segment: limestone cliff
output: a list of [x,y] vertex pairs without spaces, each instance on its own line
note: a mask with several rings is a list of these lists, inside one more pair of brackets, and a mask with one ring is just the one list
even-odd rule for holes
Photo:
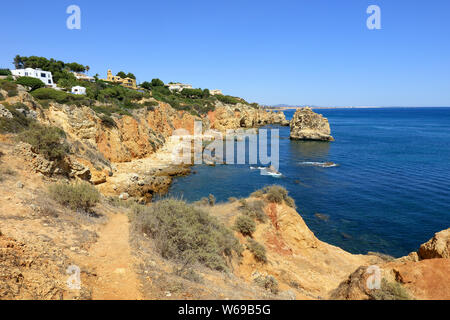
[[241,103],[234,105],[226,105],[218,102],[214,111],[209,112],[207,117],[209,121],[211,129],[214,129],[225,133],[228,128],[234,130],[242,128],[255,128],[271,124],[277,124],[285,126],[289,125],[289,121],[287,121],[283,112],[265,111],[267,110],[250,107]]
[[[190,170],[184,166],[171,166],[171,151],[168,145],[168,140],[175,130],[183,129],[192,135],[194,128],[194,121],[202,121],[204,130],[213,129],[225,133],[227,129],[251,128],[269,124],[287,124],[284,114],[261,110],[240,102],[234,105],[217,102],[216,109],[203,117],[193,115],[188,112],[175,110],[168,103],[159,102],[157,107],[130,110],[130,115],[120,115],[112,113],[110,117],[96,112],[91,107],[62,104],[50,101],[44,109],[22,86],[18,86],[18,95],[7,99],[5,103],[12,105],[18,103],[25,106],[29,114],[40,122],[63,129],[71,146],[71,155],[61,163],[56,163],[43,159],[26,151],[27,147],[16,150],[33,159],[30,163],[36,163],[34,170],[48,175],[65,173],[71,177],[76,177],[91,181],[107,194],[131,197],[141,201],[150,201],[154,193],[166,193],[174,176],[187,174]],[[3,107],[0,110],[2,117],[9,117],[8,110]]]
[[290,123],[290,138],[294,140],[306,140],[329,141],[333,141],[334,139],[331,135],[331,130],[329,125],[328,120],[321,115],[314,112],[309,107],[305,107],[297,110],[294,115]]
[[331,298],[336,299],[380,299],[393,299],[446,300],[450,299],[450,279],[448,275],[450,271],[450,260],[448,254],[450,245],[450,228],[438,233],[426,243],[421,245],[418,252],[412,252],[407,256],[377,265],[380,271],[380,287],[373,289],[368,288],[368,278],[374,274],[367,271],[367,267],[360,267],[354,272],[332,292]]

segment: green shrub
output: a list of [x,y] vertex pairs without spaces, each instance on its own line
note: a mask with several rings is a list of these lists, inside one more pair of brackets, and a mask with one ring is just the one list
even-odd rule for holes
[[214,195],[210,194],[209,193],[208,199],[208,203],[210,206],[214,206],[216,202],[216,199]]
[[10,81],[6,80],[0,80],[0,88],[6,91],[16,90],[18,85]]
[[36,78],[30,77],[19,77],[16,81],[16,83],[21,85],[30,87],[31,89],[31,91],[44,87],[45,85],[41,80]]
[[295,200],[291,197],[289,196],[285,198],[285,202],[287,206],[288,205],[290,207],[295,209],[296,207]]
[[252,197],[261,198],[264,194],[265,193],[261,190],[258,190],[252,193],[251,194],[250,196]]
[[5,98],[3,94],[1,92],[0,94],[0,101],[5,100]]
[[97,113],[104,114],[110,116],[114,113],[117,114],[122,115],[126,115],[131,116],[131,114],[130,112],[115,105],[109,106],[97,106],[93,105],[95,106],[91,106],[91,110],[92,109]]
[[264,188],[264,191],[266,195],[269,202],[272,202],[281,204],[283,201],[287,196],[287,191],[284,187],[276,185],[275,185],[268,187]]
[[11,89],[13,90],[8,90],[7,92],[9,97],[14,97],[18,95],[18,90],[16,89]]
[[8,69],[0,69],[0,76],[8,76],[12,75],[11,71]]
[[100,201],[100,194],[96,188],[92,185],[86,182],[80,182],[78,183],[69,184],[63,183],[57,183],[50,186],[49,189],[50,196],[56,201],[61,204],[74,210],[80,210],[88,212]]
[[203,279],[202,278],[192,267],[186,267],[182,268],[175,268],[174,273],[176,275],[190,281],[198,283],[201,283]]
[[193,203],[196,205],[201,206],[209,206],[209,199],[206,197],[202,197],[201,199]]
[[152,78],[151,85],[153,87],[162,87],[164,86],[164,82],[161,80],[157,78],[153,79]]
[[243,213],[244,214],[263,223],[267,221],[267,216],[264,211],[264,209],[265,205],[263,201],[259,200],[256,201],[248,202],[245,202],[245,205],[240,207],[240,209]]
[[244,215],[240,215],[236,220],[235,223],[235,227],[242,235],[247,236],[252,236],[253,233],[256,229],[256,224],[254,220],[248,216]]
[[71,94],[61,91],[49,88],[40,88],[36,90],[35,90],[31,93],[34,98],[41,100],[53,100],[57,102],[62,104],[69,103],[73,103],[77,101],[82,101],[80,100],[86,101],[86,98],[83,96],[75,95]]
[[133,211],[131,219],[134,231],[145,233],[153,238],[157,249],[162,257],[180,262],[185,265],[190,265],[195,263],[199,263],[216,270],[226,270],[227,268],[225,257],[231,257],[233,252],[240,254],[242,249],[238,241],[229,230],[216,219],[203,210],[179,200],[170,198],[154,202],[151,207],[145,206],[136,206]]
[[244,100],[234,97],[226,95],[216,95],[215,98],[223,103],[228,104],[236,104],[240,102],[241,103],[246,103]]
[[250,238],[248,238],[247,241],[247,247],[249,250],[254,256],[256,260],[261,262],[265,263],[267,262],[266,251],[265,247],[261,244],[254,240]]
[[254,279],[255,283],[264,288],[267,290],[268,290],[274,294],[277,294],[279,291],[278,284],[278,282],[273,276],[269,275],[264,276],[262,275]]
[[18,133],[28,128],[31,122],[33,121],[28,118],[21,112],[17,111],[15,107],[4,103],[4,107],[10,111],[13,116],[12,119],[0,117],[0,133]]
[[151,101],[145,101],[143,104],[143,105],[148,107],[153,106],[159,106],[159,103],[158,102],[154,100],[149,100]]
[[19,140],[28,143],[32,146],[33,151],[42,155],[47,159],[52,161],[57,160],[61,160],[69,151],[69,146],[65,143],[64,138],[65,136],[64,131],[56,127],[44,126],[37,123],[31,123],[29,127],[26,131],[21,132],[18,137]]
[[277,185],[273,185],[271,186],[266,187],[261,191],[266,195],[267,201],[280,204],[284,201],[289,207],[295,208],[296,207],[294,199],[288,196],[288,192],[284,187]]
[[397,282],[392,283],[383,278],[381,284],[381,288],[376,290],[371,290],[370,293],[371,298],[377,300],[410,300],[412,299],[406,290],[402,286],[402,285]]
[[104,114],[100,115],[100,117],[101,120],[103,125],[104,124],[107,127],[117,127],[117,125],[113,118],[110,117],[110,116]]

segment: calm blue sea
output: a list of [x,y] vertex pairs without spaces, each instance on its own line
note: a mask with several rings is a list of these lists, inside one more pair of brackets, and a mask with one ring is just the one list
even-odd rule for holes
[[[280,166],[281,178],[260,175],[259,170],[251,170],[249,165],[221,165],[214,167],[200,165],[193,168],[196,174],[175,179],[169,193],[192,202],[213,193],[219,201],[225,201],[230,197],[245,197],[255,190],[271,184],[284,185],[295,200],[301,215],[318,238],[353,253],[366,253],[370,251],[377,251],[399,257],[417,249],[419,245],[432,237],[434,233],[450,227],[450,108],[383,108],[379,109],[337,109],[315,110],[328,118],[336,141],[332,143],[289,141],[289,127],[280,127]],[[340,166],[334,167],[321,167],[320,163],[333,162]],[[316,213],[330,216],[328,221],[317,219]],[[286,111],[286,117],[291,118],[294,111]]]

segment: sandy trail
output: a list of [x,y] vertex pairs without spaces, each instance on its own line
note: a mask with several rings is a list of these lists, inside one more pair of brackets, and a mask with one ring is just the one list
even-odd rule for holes
[[129,224],[128,217],[123,214],[110,215],[110,221],[99,232],[99,240],[90,248],[88,264],[95,268],[97,275],[97,279],[96,283],[93,287],[92,296],[93,300],[138,300],[143,298],[140,289],[141,285],[135,272],[133,266],[134,257],[131,254],[131,249],[129,243]]

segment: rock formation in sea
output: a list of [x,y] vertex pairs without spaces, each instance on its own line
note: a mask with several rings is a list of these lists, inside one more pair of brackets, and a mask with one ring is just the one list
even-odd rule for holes
[[331,135],[331,131],[330,126],[327,119],[321,115],[314,112],[309,107],[305,107],[297,110],[294,115],[290,123],[290,138],[294,140],[306,140],[329,141],[334,141],[334,139]]

